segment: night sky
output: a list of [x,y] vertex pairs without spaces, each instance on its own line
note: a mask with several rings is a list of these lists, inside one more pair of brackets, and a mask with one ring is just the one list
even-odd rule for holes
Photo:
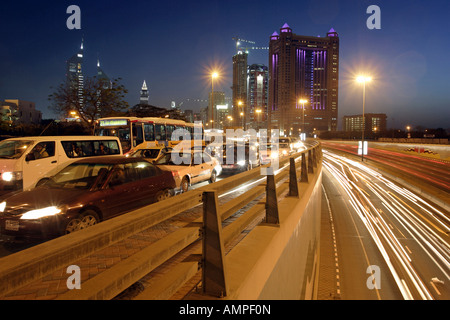
[[[126,99],[131,107],[139,102],[139,91],[145,78],[149,88],[150,104],[168,108],[172,101],[183,102],[182,109],[195,109],[206,106],[208,102],[192,102],[197,99],[206,101],[211,88],[210,73],[213,68],[219,70],[220,78],[215,84],[215,90],[221,90],[231,97],[232,69],[232,57],[235,52],[234,36],[256,42],[257,46],[268,47],[270,35],[287,23],[296,34],[324,37],[330,28],[334,28],[340,36],[339,128],[343,115],[362,114],[362,87],[353,81],[358,73],[364,72],[373,76],[373,82],[367,86],[366,112],[388,114],[388,127],[405,129],[405,125],[450,128],[450,12],[450,0],[411,1],[397,0],[336,0],[250,1],[246,0],[200,1],[193,0],[139,1],[16,1],[2,0],[0,4],[1,19],[0,40],[0,100],[17,99],[33,101],[46,119],[55,117],[48,108],[48,96],[65,78],[66,60],[78,51],[82,38],[84,38],[84,76],[95,76],[98,57],[105,73],[111,78],[121,78],[129,92]],[[66,27],[67,7],[74,4],[81,8],[81,30],[70,30]],[[381,8],[381,30],[370,30],[366,27],[367,7],[374,4]],[[268,50],[255,50],[250,52],[248,62],[268,65]]]

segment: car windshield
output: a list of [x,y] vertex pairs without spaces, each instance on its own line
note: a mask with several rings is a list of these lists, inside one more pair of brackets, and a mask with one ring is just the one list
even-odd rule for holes
[[27,140],[5,140],[0,142],[0,158],[14,159],[18,159],[33,143],[33,141]]
[[179,152],[181,153],[175,152],[171,152],[165,154],[158,159],[155,164],[160,165],[185,165],[187,166],[191,164],[192,155],[191,153],[187,153]]
[[153,158],[151,159],[157,158],[159,154],[161,149],[140,149],[142,150],[138,150],[131,156],[134,157],[138,157]]
[[51,178],[49,182],[45,185],[53,188],[76,189],[89,189],[103,181],[107,176],[113,165],[94,163],[75,163],[68,166]]

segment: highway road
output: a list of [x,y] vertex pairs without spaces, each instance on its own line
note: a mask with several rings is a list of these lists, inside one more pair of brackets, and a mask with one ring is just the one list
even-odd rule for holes
[[409,190],[386,178],[380,172],[369,167],[365,164],[324,149],[324,162],[323,188],[331,218],[333,233],[335,237],[336,278],[339,283],[340,299],[422,299],[426,300],[450,298],[450,251],[449,240],[450,224],[449,213],[418,196]]

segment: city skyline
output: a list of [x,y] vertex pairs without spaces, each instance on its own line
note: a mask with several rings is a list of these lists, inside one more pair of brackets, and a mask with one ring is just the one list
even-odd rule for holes
[[[77,51],[82,38],[84,45],[83,75],[90,77],[96,74],[97,58],[101,61],[103,70],[111,78],[120,78],[129,92],[125,100],[132,106],[138,103],[143,80],[149,86],[149,104],[169,108],[171,101],[184,102],[182,109],[194,109],[187,100],[206,100],[211,89],[210,71],[216,68],[221,76],[215,81],[215,89],[231,97],[232,75],[232,59],[236,49],[233,36],[254,41],[256,46],[268,46],[270,35],[286,23],[299,35],[326,37],[326,32],[332,28],[339,33],[340,41],[339,107],[338,120],[341,130],[343,116],[361,114],[362,90],[353,79],[358,73],[365,72],[371,75],[374,81],[367,87],[366,112],[387,114],[388,128],[403,128],[407,125],[449,128],[450,101],[445,70],[450,70],[450,62],[443,57],[450,47],[446,39],[446,18],[450,5],[444,1],[400,1],[392,4],[387,1],[301,1],[279,4],[266,1],[207,1],[161,3],[152,1],[127,4],[113,1],[40,3],[31,2],[20,6],[11,1],[1,2],[2,10],[8,14],[0,34],[3,39],[0,52],[0,99],[18,99],[35,102],[44,119],[55,117],[48,108],[47,96],[64,80],[66,61]],[[69,30],[66,26],[67,6],[77,4],[81,10],[81,30]],[[371,30],[366,27],[367,6],[377,4],[381,10],[381,30]],[[249,51],[248,64],[268,64],[268,52],[261,50]]]

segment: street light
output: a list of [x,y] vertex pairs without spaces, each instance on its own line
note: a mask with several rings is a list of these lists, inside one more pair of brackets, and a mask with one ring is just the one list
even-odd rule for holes
[[211,103],[212,105],[211,109],[212,130],[214,127],[214,115],[215,111],[214,104],[214,79],[218,77],[218,73],[217,72],[213,72],[211,76],[211,88],[212,86],[211,95]]
[[356,78],[356,81],[363,84],[363,104],[362,123],[362,135],[361,154],[361,160],[364,161],[364,143],[365,123],[365,90],[366,82],[369,82],[373,79],[370,77],[361,75]]
[[307,100],[303,99],[300,99],[299,102],[300,103],[302,104],[302,108],[303,112],[302,119],[303,122],[302,127],[302,135],[303,133],[306,140],[305,124],[305,103],[307,103]]

